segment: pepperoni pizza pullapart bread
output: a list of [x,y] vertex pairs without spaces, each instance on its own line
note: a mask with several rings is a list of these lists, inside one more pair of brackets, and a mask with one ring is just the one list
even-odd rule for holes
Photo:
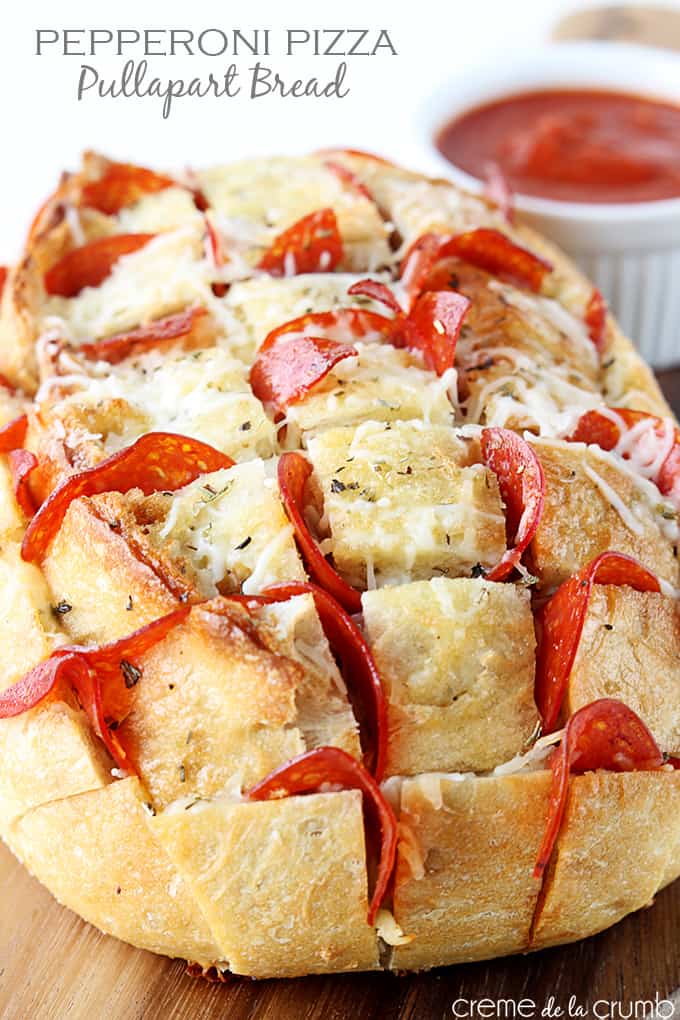
[[1,838],[57,898],[100,929],[142,948],[189,960],[192,972],[272,977],[382,968],[413,970],[538,949],[588,936],[647,904],[680,874],[680,681],[679,572],[680,432],[652,376],[606,310],[602,297],[556,249],[511,217],[507,193],[500,206],[355,150],[253,160],[180,174],[114,161],[90,151],[40,207],[17,265],[0,273],[0,817]]

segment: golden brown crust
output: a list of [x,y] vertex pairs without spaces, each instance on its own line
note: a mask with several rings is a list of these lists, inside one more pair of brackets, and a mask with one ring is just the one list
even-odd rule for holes
[[651,903],[657,890],[665,884],[668,873],[677,863],[678,832],[680,828],[680,773],[671,771],[627,774],[591,773],[573,778],[561,837],[543,887],[540,905],[535,918],[531,949],[538,949],[589,936],[611,925],[629,913]]
[[542,771],[533,774],[491,778],[423,776],[403,781],[400,805],[400,842],[394,893],[394,917],[411,943],[395,949],[392,964],[395,968],[419,969],[524,951],[529,947],[531,925],[541,885],[531,876],[547,814],[550,776]]

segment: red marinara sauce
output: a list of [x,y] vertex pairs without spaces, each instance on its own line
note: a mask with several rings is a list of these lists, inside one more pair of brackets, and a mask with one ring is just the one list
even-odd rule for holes
[[549,89],[513,94],[471,109],[451,121],[440,131],[436,139],[437,148],[451,162],[475,177],[482,178],[489,163],[496,163],[504,173],[513,191],[529,195],[573,202],[643,202],[680,197],[680,105],[622,92],[590,89]]

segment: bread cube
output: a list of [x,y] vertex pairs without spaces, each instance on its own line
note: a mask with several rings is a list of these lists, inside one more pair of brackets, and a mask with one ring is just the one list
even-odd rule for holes
[[353,790],[255,802],[221,799],[185,803],[148,819],[149,826],[178,869],[209,924],[221,955],[233,972],[260,978],[303,975],[307,973],[374,969],[378,966],[376,931],[367,924],[367,882],[361,794]]
[[248,614],[238,605],[220,614],[210,611],[211,602],[204,606],[193,608],[189,619],[134,663],[141,670],[141,681],[136,685],[131,712],[118,729],[119,737],[136,765],[155,806],[160,809],[180,797],[221,795],[231,783],[251,785],[282,763],[307,749],[297,723],[297,693],[304,671],[293,662],[269,651],[249,624]]
[[669,872],[677,873],[680,842],[680,772],[667,771],[620,773],[594,772],[571,778],[569,797],[556,850],[544,878],[543,889],[535,920],[531,949],[538,949],[587,937],[617,922],[628,913],[649,905]]
[[224,316],[221,303],[212,293],[211,285],[215,278],[215,270],[212,260],[206,257],[204,247],[204,224],[200,219],[179,229],[159,234],[140,249],[119,259],[106,279],[98,287],[86,287],[77,296],[70,298],[56,296],[48,297],[42,305],[40,327],[74,344],[91,341],[133,328],[198,303],[214,311],[219,319]]
[[493,567],[505,551],[505,522],[496,476],[480,463],[477,440],[459,435],[448,427],[416,423],[366,423],[354,428],[334,428],[308,441],[309,455],[322,491],[330,532],[329,547],[338,570],[353,586],[370,588],[440,575],[453,577],[468,574],[477,565]]
[[[68,691],[59,691],[50,695],[36,707],[18,716],[0,719],[0,834],[7,833],[11,821],[38,805],[106,785],[111,779],[108,755],[92,733],[86,717]],[[0,650],[3,668],[0,690],[9,688],[67,639],[57,623],[65,604],[56,612],[42,574],[35,566],[21,559],[18,541],[5,534],[0,551]]]
[[185,882],[145,823],[147,795],[135,777],[112,783],[104,788],[71,796],[35,809],[18,820],[12,829],[8,841],[32,873],[49,888],[59,901],[105,932],[141,948],[174,956],[179,954],[206,965],[220,959],[219,950],[208,925]]
[[74,392],[50,407],[46,421],[48,430],[54,418],[53,431],[59,432],[59,423],[63,422],[66,444],[82,462],[96,462],[128,445],[148,431],[167,431],[200,439],[238,461],[255,457],[270,458],[276,450],[275,431],[260,402],[252,393],[243,364],[230,356],[225,349],[212,348],[167,354],[152,352],[106,368],[106,375],[82,376]]
[[535,635],[528,591],[512,585],[479,580],[438,578],[364,593],[362,603],[366,635],[373,652],[388,699],[389,737],[387,765],[388,774],[412,775],[432,771],[486,771],[520,753],[535,730],[539,718],[534,702]]
[[531,927],[541,885],[531,875],[542,837],[548,808],[550,772],[543,770],[532,773],[488,778],[430,775],[404,780],[400,795],[400,835],[394,891],[394,917],[410,943],[393,950],[392,965],[395,969],[439,966],[525,951],[529,945]]
[[663,499],[654,484],[637,478],[611,455],[591,446],[552,439],[533,439],[532,443],[544,470],[546,482],[545,507],[531,550],[536,571],[544,588],[556,587],[603,551],[612,550],[627,554],[637,559],[661,578],[677,587],[680,578],[676,543],[677,523],[675,510],[667,500]]
[[256,263],[277,235],[305,216],[321,209],[331,207],[336,215],[345,250],[341,267],[358,271],[369,271],[385,264],[390,258],[386,227],[374,203],[358,190],[350,187],[320,161],[307,157],[246,160],[201,171],[196,177],[215,215],[215,221],[225,235],[241,243],[249,261]]
[[[238,326],[229,330],[221,342],[238,357],[248,364],[253,363],[258,349],[269,333],[285,323],[311,313],[334,311],[341,308],[359,307],[387,315],[384,306],[363,296],[350,297],[347,290],[364,276],[355,274],[335,272],[331,273],[314,273],[282,278],[261,275],[233,283],[223,301],[226,312]],[[390,278],[379,275],[375,277],[387,282]]]
[[185,572],[202,594],[209,596],[242,591],[247,594],[253,594],[278,581],[305,580],[305,575],[296,547],[292,528],[280,503],[276,480],[266,476],[262,460],[254,460],[202,476],[175,493],[153,497],[158,508],[157,519],[147,528],[148,539],[163,555],[183,564]]
[[616,698],[624,702],[638,714],[651,730],[661,750],[680,756],[680,611],[674,598],[651,592],[639,592],[629,587],[595,585],[590,598],[581,639],[570,677],[564,705],[565,713],[570,714],[592,701],[605,697]]
[[157,233],[163,231],[169,231],[188,226],[200,229],[203,225],[203,214],[197,209],[192,192],[188,188],[176,187],[169,187],[162,190],[143,195],[137,202],[120,210],[116,217],[116,233]]
[[309,436],[330,428],[369,421],[402,421],[414,419],[436,424],[452,425],[455,411],[448,396],[452,386],[455,390],[455,372],[451,371],[440,377],[424,369],[420,361],[406,351],[396,349],[388,344],[370,344],[354,343],[359,356],[345,359],[300,402],[289,406],[286,416],[289,437]]

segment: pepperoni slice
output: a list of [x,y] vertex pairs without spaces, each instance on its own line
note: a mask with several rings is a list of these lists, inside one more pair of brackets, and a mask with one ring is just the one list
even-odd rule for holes
[[315,155],[321,156],[328,155],[342,155],[364,159],[376,162],[384,166],[395,167],[396,165],[390,161],[369,151],[347,148],[340,149],[334,148],[325,148],[316,151]]
[[624,460],[634,459],[637,469],[656,484],[663,495],[669,496],[680,510],[680,430],[669,421],[641,411],[615,407],[602,411],[594,409],[583,414],[568,439],[572,441],[598,444],[603,450],[611,451],[618,447],[620,454]]
[[405,316],[395,295],[385,284],[366,278],[348,288],[348,295],[364,295],[382,303],[395,313],[391,330],[386,337],[393,345],[419,351],[423,356],[426,367],[441,376],[447,370],[454,367],[457,340],[466,315],[471,303],[465,296],[451,291],[428,292],[420,295],[411,305],[409,313]]
[[308,571],[316,583],[327,592],[350,614],[361,612],[361,597],[359,592],[348,584],[337,572],[325,558],[312,535],[304,517],[305,497],[305,487],[312,473],[312,466],[299,452],[287,452],[280,457],[278,468],[278,481],[282,502],[293,527],[297,543]]
[[12,477],[16,499],[24,514],[30,519],[35,514],[37,507],[30,489],[30,475],[38,464],[37,457],[30,451],[23,449],[16,449],[9,452],[8,457],[10,470]]
[[9,452],[19,448],[23,445],[26,435],[28,424],[27,416],[24,414],[11,421],[0,429],[0,454]]
[[454,236],[442,237],[432,234],[423,235],[410,248],[402,264],[401,277],[406,288],[415,298],[422,290],[429,274],[438,260],[451,256],[457,257],[488,272],[536,292],[540,291],[545,276],[553,270],[552,264],[515,243],[500,231],[490,228],[478,228]]
[[333,271],[343,257],[343,244],[335,214],[331,208],[324,208],[305,216],[279,235],[275,239],[258,264],[258,268],[276,276],[288,276],[306,273]]
[[247,606],[251,604],[258,605],[284,601],[302,594],[312,594],[322,627],[332,652],[338,660],[355,716],[359,723],[364,765],[379,783],[383,779],[387,747],[387,711],[384,691],[373,655],[361,632],[351,617],[333,597],[315,584],[300,582],[282,582],[268,587],[258,596],[228,596]]
[[545,276],[553,270],[552,264],[515,243],[500,231],[489,228],[479,228],[446,239],[443,243],[440,252],[440,257],[456,256],[471,264],[536,292],[540,291]]
[[61,525],[71,502],[77,498],[112,491],[126,492],[135,488],[141,489],[146,496],[157,491],[174,491],[188,484],[202,474],[233,466],[233,460],[214,448],[198,440],[170,433],[152,432],[144,435],[128,447],[114,454],[99,464],[67,478],[51,493],[27,528],[22,545],[22,556],[25,561],[38,562],[44,557],[51,542]]
[[498,207],[507,223],[511,225],[515,222],[514,194],[507,178],[501,166],[496,161],[488,161],[484,168],[485,187],[484,192],[486,198]]
[[517,434],[509,430],[493,427],[482,430],[481,446],[484,463],[496,474],[502,499],[506,508],[506,526],[509,548],[497,565],[487,576],[491,581],[503,581],[519,565],[522,556],[536,533],[543,511],[545,496],[545,480],[542,467],[533,449]]
[[116,334],[97,341],[81,345],[78,349],[87,359],[105,361],[111,364],[117,364],[134,354],[138,355],[169,342],[188,336],[200,320],[208,313],[205,308],[198,306],[153,321],[130,331]]
[[0,298],[1,300],[9,270],[7,267],[3,266],[0,266]]
[[397,840],[397,823],[393,812],[376,781],[362,765],[343,750],[335,747],[321,747],[302,754],[276,769],[250,789],[246,795],[249,800],[265,800],[316,792],[328,784],[344,789],[357,789],[363,794],[364,816],[369,833],[379,840],[378,862],[373,892],[368,911],[368,923],[373,926],[379,908],[387,892],[395,861]]
[[61,680],[74,687],[95,731],[103,741],[118,767],[130,771],[135,771],[114,730],[130,711],[131,691],[141,677],[141,671],[131,661],[140,657],[160,641],[175,627],[185,619],[191,608],[187,606],[178,609],[111,644],[93,648],[81,646],[62,646],[13,685],[0,694],[0,719],[17,716],[39,704]]
[[354,172],[345,165],[333,160],[324,160],[324,166],[337,177],[340,181],[358,194],[367,199],[375,204],[373,197],[368,189]]
[[537,655],[536,682],[536,703],[541,716],[544,733],[552,731],[557,724],[563,700],[580,641],[592,590],[594,584],[626,585],[638,591],[660,592],[660,586],[657,577],[634,559],[624,554],[609,551],[601,554],[560,586],[550,600],[543,606],[538,615],[540,638]]
[[425,287],[427,279],[439,258],[443,239],[436,234],[430,233],[421,236],[411,245],[402,261],[400,269],[400,278],[409,299],[409,309],[413,305]]
[[454,368],[456,345],[463,322],[471,303],[464,295],[451,291],[432,291],[423,294],[418,298],[403,323],[401,331],[397,328],[395,339],[396,346],[404,346],[411,350],[417,350],[422,353],[426,367],[440,376],[449,369]]
[[319,337],[303,335],[283,335],[272,345],[261,348],[251,369],[249,378],[251,387],[256,397],[275,412],[283,414],[288,407],[303,400],[314,387],[324,379],[339,361],[357,355],[356,349],[350,345]]
[[600,769],[618,772],[657,770],[665,764],[665,759],[648,728],[632,710],[616,699],[604,698],[587,705],[570,717],[560,744],[551,755],[550,763],[552,778],[548,817],[543,839],[534,870],[534,877],[539,879],[543,876],[558,837],[566,806],[570,774],[579,774]]
[[393,320],[369,310],[353,308],[316,313],[310,313],[289,321],[277,327],[268,334],[260,347],[260,352],[274,345],[285,334],[303,334],[319,336],[345,343],[370,338],[377,339],[390,337],[393,331]]
[[86,287],[97,287],[109,276],[115,264],[122,256],[131,254],[147,244],[156,235],[145,233],[115,235],[100,238],[72,250],[65,255],[45,273],[44,283],[47,294],[70,298],[75,296]]
[[351,296],[366,296],[383,304],[397,315],[403,315],[403,310],[392,290],[384,283],[368,278],[358,281],[349,287],[347,293]]
[[171,177],[159,174],[149,169],[125,163],[111,163],[101,177],[84,185],[81,192],[82,204],[100,211],[108,215],[115,215],[122,209],[135,203],[148,194],[159,192],[177,184]]
[[368,337],[390,337],[393,323],[384,316],[361,309],[341,309],[337,311],[309,314],[287,322],[271,331],[262,343],[250,374],[251,387],[258,398],[280,414],[290,405],[303,400],[310,390],[324,378],[340,360],[357,355],[357,350],[346,341]]
[[604,344],[606,330],[607,314],[607,305],[603,296],[599,289],[595,288],[592,293],[587,306],[585,316],[585,321],[588,331],[589,336],[595,345],[598,351],[601,351]]
[[[216,269],[221,270],[228,260],[223,250],[219,234],[214,225],[206,215],[204,218],[209,249],[212,260]],[[224,297],[228,290],[228,284],[225,282],[216,282],[212,284],[212,290],[216,297]]]

